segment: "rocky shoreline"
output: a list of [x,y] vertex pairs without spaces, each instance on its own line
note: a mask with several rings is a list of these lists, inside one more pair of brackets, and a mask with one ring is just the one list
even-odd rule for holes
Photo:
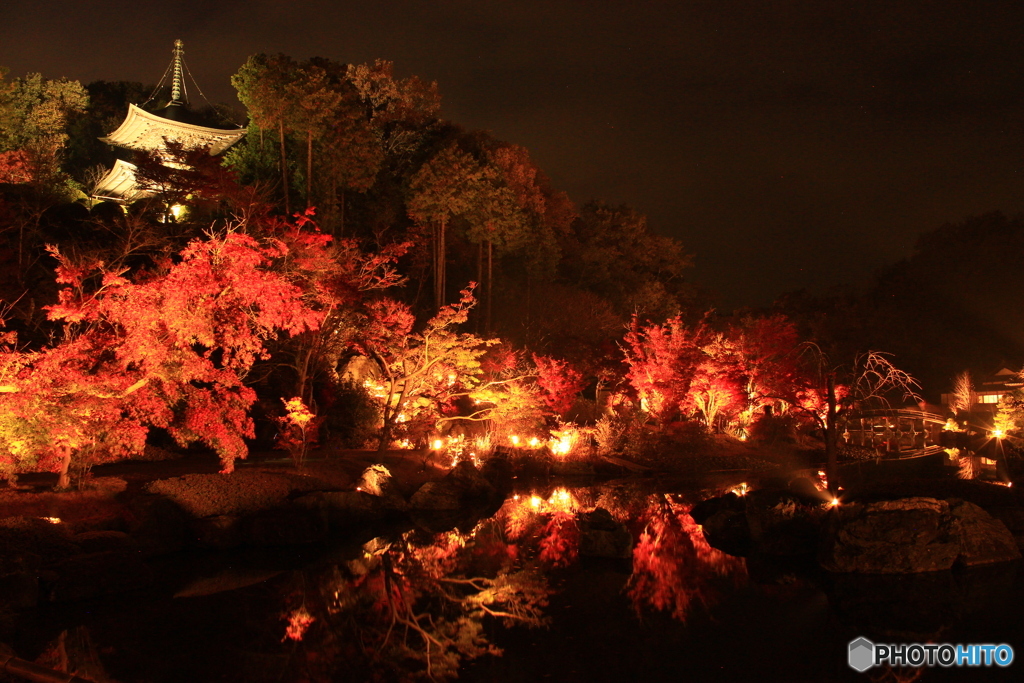
[[812,558],[823,571],[838,574],[910,574],[978,566],[1020,560],[1024,541],[1024,509],[1015,490],[986,483],[936,479],[902,487],[902,493],[882,487],[851,492],[835,502],[808,479],[796,478],[786,486],[764,487],[742,495],[735,492],[703,501],[692,512],[711,545],[733,555]]

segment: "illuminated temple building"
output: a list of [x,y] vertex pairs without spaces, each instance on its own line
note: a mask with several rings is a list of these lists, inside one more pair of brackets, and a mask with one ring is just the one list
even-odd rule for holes
[[[148,112],[133,104],[129,104],[128,113],[119,127],[101,140],[115,146],[131,150],[162,152],[168,141],[178,142],[188,149],[206,148],[211,156],[220,155],[247,134],[245,129],[236,127],[225,129],[208,127],[188,122],[187,95],[184,84],[183,42],[177,39],[174,44],[173,59],[167,70],[172,73],[169,104],[157,113]],[[111,170],[98,182],[93,192],[94,199],[129,202],[154,194],[137,188],[134,164],[118,159]],[[166,73],[158,89],[167,77]]]

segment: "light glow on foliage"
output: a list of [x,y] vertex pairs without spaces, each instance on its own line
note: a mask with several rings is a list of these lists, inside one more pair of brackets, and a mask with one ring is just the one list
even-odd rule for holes
[[382,400],[387,397],[388,393],[385,386],[370,379],[366,379],[363,383],[363,387],[367,390],[371,397],[380,400]]
[[558,487],[553,492],[546,502],[549,510],[555,512],[573,513],[577,511],[580,506],[579,502],[573,494],[564,487]]
[[570,425],[558,430],[553,430],[550,432],[551,438],[548,444],[549,449],[555,456],[566,456],[572,451],[576,444],[580,433],[578,429]]
[[44,517],[40,518],[52,524],[59,524],[63,521],[58,517]]
[[301,641],[309,627],[316,620],[307,610],[304,605],[287,615],[288,622],[282,642],[286,640]]
[[747,483],[743,482],[738,486],[732,489],[731,492],[739,496],[744,496],[749,492],[749,487]]
[[283,400],[285,407],[287,419],[297,426],[303,428],[316,416],[309,410],[300,397],[295,397],[289,400]]

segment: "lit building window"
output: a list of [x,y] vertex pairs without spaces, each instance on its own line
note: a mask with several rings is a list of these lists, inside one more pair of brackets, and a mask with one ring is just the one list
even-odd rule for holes
[[1001,397],[999,394],[983,394],[978,396],[978,403],[985,404],[994,404],[998,403]]

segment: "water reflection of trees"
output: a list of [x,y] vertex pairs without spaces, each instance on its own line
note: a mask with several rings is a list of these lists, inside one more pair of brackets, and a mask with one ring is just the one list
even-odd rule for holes
[[[207,650],[188,641],[200,670],[213,666],[225,680],[291,681],[452,679],[464,663],[486,655],[500,655],[506,628],[543,626],[551,590],[546,575],[559,584],[596,569],[622,578],[619,583],[638,616],[658,610],[684,622],[698,605],[710,606],[728,585],[745,577],[744,563],[709,547],[689,513],[690,506],[674,495],[650,494],[626,487],[601,486],[572,489],[556,487],[510,497],[499,511],[466,533],[455,530],[437,534],[416,530],[372,540],[357,550],[303,570],[270,572],[274,580],[256,585],[221,583],[221,592],[185,593],[194,596],[174,601],[190,613],[225,609],[247,615],[224,643],[208,648],[221,653],[223,662],[205,661]],[[602,509],[634,538],[631,556],[594,565],[586,555],[596,544],[583,542],[598,509]],[[122,648],[101,625],[101,647]],[[134,671],[132,660],[114,667]],[[55,651],[70,651],[62,640]],[[180,671],[194,672],[186,663]]]
[[295,590],[287,616],[290,629],[297,618],[308,623],[308,629],[297,634],[301,641],[303,676],[315,680],[403,680],[420,677],[442,680],[455,677],[460,663],[487,654],[502,653],[486,636],[485,621],[492,618],[509,625],[541,626],[546,622],[543,613],[550,592],[543,574],[512,551],[494,522],[484,521],[468,534],[452,531],[434,536],[411,531],[390,542],[378,539],[365,545],[362,557],[333,567],[318,579],[318,590]]
[[633,553],[633,571],[626,590],[639,617],[648,608],[670,612],[674,618],[683,621],[695,603],[707,607],[717,601],[724,589],[747,578],[744,559],[731,556],[711,547],[707,542],[700,527],[690,515],[691,505],[678,502],[670,493],[649,496],[639,516],[643,529]]

